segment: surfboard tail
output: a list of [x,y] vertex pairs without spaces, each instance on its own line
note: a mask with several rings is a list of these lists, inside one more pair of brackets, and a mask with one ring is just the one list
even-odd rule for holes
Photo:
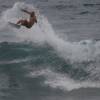
[[8,22],[9,25],[18,29],[22,26],[11,22]]

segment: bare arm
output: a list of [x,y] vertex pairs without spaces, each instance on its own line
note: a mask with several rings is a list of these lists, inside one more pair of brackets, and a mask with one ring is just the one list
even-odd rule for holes
[[28,11],[24,9],[22,9],[20,10],[26,13],[31,15],[31,12]]

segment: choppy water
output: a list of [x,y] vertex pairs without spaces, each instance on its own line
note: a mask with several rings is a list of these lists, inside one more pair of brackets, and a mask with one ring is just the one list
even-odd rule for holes
[[[62,100],[99,100],[100,96],[100,47],[99,34],[100,30],[99,25],[100,27],[99,18],[99,11],[100,7],[99,0],[94,0],[96,1],[91,0],[91,2],[82,0],[77,0],[77,2],[73,0],[42,0],[37,1],[33,0],[21,2],[17,2],[13,0],[11,3],[5,2],[5,3],[1,0],[1,6],[2,10],[0,20],[0,79],[0,100],[34,100],[32,99],[39,100],[57,100],[55,99]],[[30,29],[26,29],[25,27],[21,27],[21,29],[16,29],[10,26],[7,22],[10,21],[15,22],[21,18],[26,18],[30,17],[26,14],[21,12],[19,8],[26,8],[30,10],[34,9],[36,11],[36,15],[38,19],[38,24],[36,24]]]

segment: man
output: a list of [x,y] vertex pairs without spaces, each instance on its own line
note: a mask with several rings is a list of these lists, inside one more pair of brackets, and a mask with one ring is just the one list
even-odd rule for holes
[[26,11],[28,10],[21,9],[22,11],[30,15],[30,17],[29,21],[25,19],[25,20],[22,19],[17,22],[17,24],[19,24],[28,28],[30,28],[35,24],[33,23],[37,23],[37,19],[35,15],[35,12],[34,11],[30,12]]

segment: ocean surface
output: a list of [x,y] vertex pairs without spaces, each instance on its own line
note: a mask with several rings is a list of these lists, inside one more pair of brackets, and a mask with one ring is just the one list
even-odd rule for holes
[[[100,100],[100,0],[0,0],[0,100]],[[30,11],[34,10],[37,17],[38,23],[34,25],[30,30],[22,26],[20,29],[15,28],[9,25],[8,21],[15,23],[20,19],[27,19],[30,17],[19,9],[26,9]]]

